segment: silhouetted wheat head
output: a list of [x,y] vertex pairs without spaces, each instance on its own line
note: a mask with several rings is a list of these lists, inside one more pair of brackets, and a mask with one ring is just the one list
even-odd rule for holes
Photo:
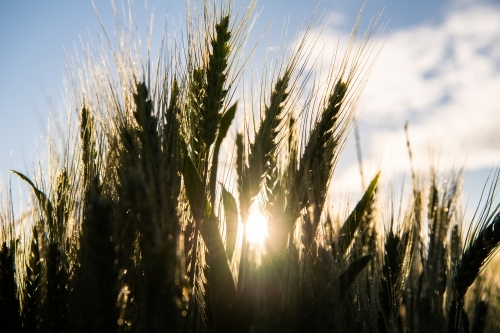
[[[380,205],[377,197],[380,173],[376,174],[348,215],[327,210],[332,176],[356,115],[356,105],[380,49],[378,41],[384,27],[376,31],[376,19],[362,37],[357,37],[359,18],[344,49],[317,56],[318,38],[327,21],[316,26],[312,19],[297,43],[281,46],[278,59],[266,61],[260,84],[253,83],[249,93],[241,88],[255,46],[247,57],[242,53],[255,18],[255,0],[237,7],[233,3],[210,0],[187,4],[187,31],[177,40],[162,39],[159,56],[150,56],[150,35],[144,59],[131,4],[123,17],[116,8],[116,32],[111,36],[104,31],[104,43],[85,47],[82,55],[68,60],[68,131],[59,144],[49,141],[49,161],[30,178],[13,170],[32,190],[34,204],[21,218],[15,218],[9,191],[2,193],[0,267],[0,323],[2,332],[481,332],[498,329],[499,303],[495,284],[473,284],[500,245],[500,213],[493,205],[494,185],[488,195],[486,207],[470,227],[464,245],[459,201],[461,174],[440,175],[432,171],[427,191],[419,175],[413,174],[412,195],[407,205]],[[250,216],[258,209],[268,218],[268,235],[261,248],[249,241]],[[323,57],[332,59],[325,78],[312,70]],[[491,297],[466,298],[471,285],[475,293]],[[500,174],[493,175],[495,186]]]

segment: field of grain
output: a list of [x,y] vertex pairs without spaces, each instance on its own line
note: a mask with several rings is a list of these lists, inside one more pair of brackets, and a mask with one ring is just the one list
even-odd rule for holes
[[[70,131],[50,145],[48,166],[41,165],[34,178],[13,171],[32,191],[33,204],[23,216],[15,216],[9,188],[2,192],[0,218],[0,323],[2,332],[497,332],[500,327],[500,282],[494,273],[499,260],[490,261],[500,246],[500,208],[494,200],[500,171],[493,172],[473,221],[465,223],[460,198],[462,181],[460,172],[411,173],[411,195],[403,199],[394,194],[382,204],[378,189],[381,171],[370,175],[363,194],[349,210],[330,211],[327,196],[338,159],[353,128],[358,102],[383,43],[384,25],[373,19],[366,32],[358,32],[358,20],[344,49],[338,46],[323,81],[306,68],[317,61],[312,55],[324,23],[311,19],[299,44],[283,44],[279,58],[268,61],[247,92],[243,89],[249,65],[242,53],[254,18],[255,0],[245,5],[209,0],[188,5],[187,25],[181,38],[170,40],[166,34],[159,55],[144,54],[135,38],[133,15],[116,16],[123,21],[103,45],[92,44],[70,63],[68,87]],[[411,140],[407,138],[408,152],[411,160]]]

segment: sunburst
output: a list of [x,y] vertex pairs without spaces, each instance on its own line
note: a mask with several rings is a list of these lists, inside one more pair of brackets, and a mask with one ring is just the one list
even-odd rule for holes
[[246,227],[246,235],[248,242],[253,245],[258,247],[262,247],[268,234],[268,217],[262,213],[257,204],[253,204],[251,208]]

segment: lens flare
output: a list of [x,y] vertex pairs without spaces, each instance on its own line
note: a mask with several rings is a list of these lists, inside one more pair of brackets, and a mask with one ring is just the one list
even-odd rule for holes
[[267,218],[259,209],[256,205],[253,205],[250,212],[247,223],[246,229],[246,233],[247,239],[251,244],[256,245],[263,246],[265,239],[268,235],[268,229]]

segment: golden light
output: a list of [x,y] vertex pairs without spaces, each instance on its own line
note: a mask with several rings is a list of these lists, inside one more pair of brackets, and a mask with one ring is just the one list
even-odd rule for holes
[[253,245],[262,246],[264,243],[265,239],[268,235],[268,230],[267,217],[262,213],[258,207],[255,203],[251,208],[246,227],[246,236],[248,241]]

